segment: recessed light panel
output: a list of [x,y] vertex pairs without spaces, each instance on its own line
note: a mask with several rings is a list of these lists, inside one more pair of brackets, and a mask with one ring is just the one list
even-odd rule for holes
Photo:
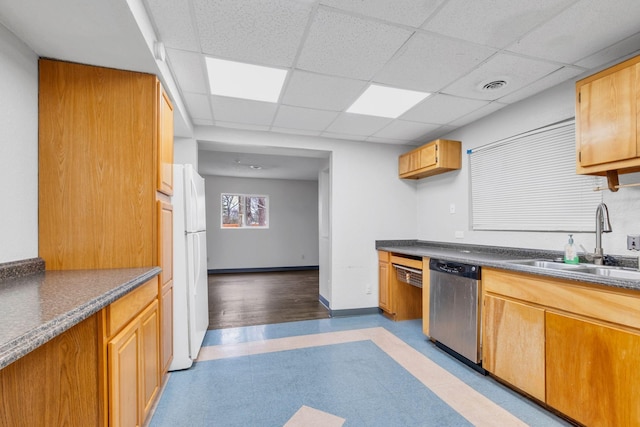
[[349,108],[346,112],[391,118],[397,118],[430,95],[430,93],[421,92],[371,84],[365,91]]
[[254,65],[206,57],[206,62],[210,86],[212,95],[216,95],[262,101],[274,103],[278,101],[287,72],[286,70]]

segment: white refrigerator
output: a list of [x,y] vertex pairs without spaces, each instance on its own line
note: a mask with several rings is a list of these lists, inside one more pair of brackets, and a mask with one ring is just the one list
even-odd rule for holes
[[208,301],[205,200],[204,187],[204,180],[190,164],[182,165],[174,164],[174,193],[172,197],[174,212],[174,289],[173,312],[174,316],[173,335],[174,350],[173,360],[169,367],[170,371],[190,368],[197,356],[207,330],[209,321]]

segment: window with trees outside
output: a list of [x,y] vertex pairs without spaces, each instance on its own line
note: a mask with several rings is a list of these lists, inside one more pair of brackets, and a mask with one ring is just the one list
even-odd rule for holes
[[221,228],[268,228],[268,196],[264,195],[247,195],[243,194],[221,193]]

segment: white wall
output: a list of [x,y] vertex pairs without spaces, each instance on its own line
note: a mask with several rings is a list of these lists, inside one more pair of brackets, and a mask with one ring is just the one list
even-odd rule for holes
[[[214,141],[245,146],[278,147],[331,151],[330,181],[331,193],[330,215],[331,219],[330,235],[331,259],[329,263],[320,263],[321,276],[329,278],[330,284],[321,283],[321,295],[329,301],[332,310],[377,307],[377,255],[374,241],[382,239],[416,239],[416,183],[397,179],[397,159],[399,154],[407,151],[409,147],[279,134],[273,134],[218,128],[196,128],[195,138],[199,141]],[[330,268],[330,274],[323,275],[323,268]],[[322,289],[331,289],[330,295],[323,293]]]
[[0,91],[2,98],[0,105],[0,200],[0,263],[36,257],[38,256],[38,91],[38,80],[37,55],[5,28],[0,24]]
[[[422,180],[418,183],[417,200],[418,229],[416,237],[423,240],[533,248],[562,251],[568,238],[566,233],[470,231],[470,218],[469,165],[466,150],[575,116],[575,88],[574,81],[568,81],[531,98],[505,108],[487,117],[449,134],[447,138],[463,141],[463,163],[460,171]],[[603,201],[608,204],[613,232],[602,236],[605,253],[633,256],[639,255],[626,250],[626,234],[640,234],[640,223],[637,212],[640,207],[640,187],[620,189],[616,194],[605,190],[601,193]],[[573,236],[577,244],[583,244],[588,251],[593,251],[595,244],[595,233],[578,233]],[[621,176],[621,182],[640,181],[638,174]],[[464,231],[464,239],[455,239],[455,231]],[[456,204],[456,214],[449,214],[450,203]],[[595,212],[594,208],[594,230],[595,226]]]
[[[210,176],[205,176],[205,182],[207,206],[207,233],[208,269],[258,268],[308,266],[319,266],[318,219],[318,182],[311,181],[241,178]],[[221,193],[256,194],[269,196],[269,229],[220,229]]]
[[174,139],[174,164],[191,164],[198,172],[198,146],[197,142],[193,139],[189,138],[178,138],[180,137]]

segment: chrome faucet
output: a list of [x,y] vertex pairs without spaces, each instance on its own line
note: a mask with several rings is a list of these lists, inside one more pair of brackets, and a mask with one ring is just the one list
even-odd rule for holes
[[608,209],[605,203],[600,203],[596,210],[596,245],[593,257],[594,264],[599,265],[603,265],[603,259],[604,255],[602,247],[602,233],[607,233],[612,231],[611,225],[609,220],[609,216]]

